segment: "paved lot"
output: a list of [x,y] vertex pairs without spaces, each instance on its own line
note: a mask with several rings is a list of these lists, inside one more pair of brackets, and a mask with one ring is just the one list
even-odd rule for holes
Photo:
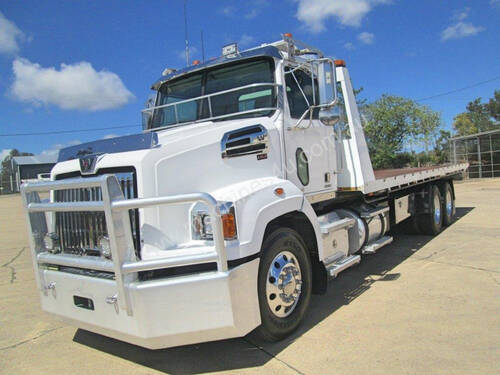
[[381,374],[500,374],[500,179],[461,183],[456,186],[459,220],[437,237],[399,235],[392,245],[371,256],[364,256],[361,265],[341,274],[338,280],[330,282],[328,295],[314,297],[306,322],[295,335],[284,342],[260,346],[251,337],[156,351],[147,350],[70,327],[41,311],[36,291],[19,196],[0,197],[0,374],[131,374],[224,372],[228,373]]

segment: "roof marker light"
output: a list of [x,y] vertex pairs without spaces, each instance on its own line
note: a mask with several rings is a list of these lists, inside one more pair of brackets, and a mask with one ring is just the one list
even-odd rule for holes
[[293,38],[293,37],[292,33],[284,33],[283,36],[289,38]]
[[338,67],[346,67],[346,65],[345,61],[341,59],[338,59],[334,61],[335,66]]

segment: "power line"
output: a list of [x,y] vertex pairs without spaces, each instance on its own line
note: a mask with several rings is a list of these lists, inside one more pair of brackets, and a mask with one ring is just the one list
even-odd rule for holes
[[[19,133],[6,133],[0,134],[0,137],[32,136],[40,135],[44,135],[65,134],[98,131],[108,130],[129,128],[133,128],[141,126],[137,124],[135,125],[131,125],[117,126],[97,128],[79,129],[67,130],[58,130],[43,132]],[[488,83],[498,80],[500,76],[492,78],[488,80],[478,82],[464,87],[449,91],[415,100],[417,102],[425,101],[459,92],[482,85]]]
[[500,79],[500,76],[498,76],[487,80],[483,81],[472,84],[461,88],[442,93],[419,99],[416,100],[417,102],[424,101],[444,96],[452,94],[458,92],[462,91],[482,85],[496,80]]
[[78,133],[95,131],[108,130],[119,129],[140,127],[141,125],[135,124],[137,125],[131,125],[117,126],[97,128],[80,129],[66,130],[58,130],[43,132],[19,133],[8,133],[0,134],[0,137],[4,137],[27,136],[44,135],[59,134]]

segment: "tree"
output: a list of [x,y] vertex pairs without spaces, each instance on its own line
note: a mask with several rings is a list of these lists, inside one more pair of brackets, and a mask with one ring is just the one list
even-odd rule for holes
[[441,122],[439,113],[433,111],[429,108],[418,104],[412,100],[397,96],[385,95],[373,103],[366,105],[365,112],[367,122],[364,128],[371,157],[374,168],[390,168],[401,167],[401,161],[408,160],[408,156],[401,157],[404,146],[409,144],[418,145],[423,145],[427,151]]
[[494,97],[490,99],[487,105],[491,117],[497,121],[500,121],[500,90],[495,90],[494,95]]
[[32,156],[32,153],[20,152],[16,149],[12,149],[9,154],[5,157],[1,163],[0,182],[1,193],[9,193],[13,192],[11,188],[11,176],[15,179],[15,172],[12,168],[12,158],[16,156]]
[[498,123],[494,123],[500,120],[500,91],[495,91],[494,97],[490,99],[488,103],[482,103],[480,97],[468,103],[467,108],[466,106],[467,111],[459,114],[454,118],[453,126],[458,136],[468,135],[500,128],[499,127]]
[[437,138],[435,142],[434,155],[434,162],[438,164],[442,164],[450,161],[450,152],[449,145],[451,136],[451,132],[441,129]]

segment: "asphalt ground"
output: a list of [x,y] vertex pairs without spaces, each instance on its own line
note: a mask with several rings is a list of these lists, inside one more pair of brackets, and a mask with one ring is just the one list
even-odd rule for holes
[[244,338],[152,351],[74,328],[41,311],[35,284],[20,196],[0,196],[0,374],[119,374],[194,373],[222,372],[229,373],[334,374],[500,374],[500,179],[483,179],[456,184],[458,221],[435,237],[398,234],[392,244],[382,249],[375,255],[363,256],[361,264],[340,274],[338,279],[331,281],[326,296],[314,296],[305,322],[293,336],[283,342],[272,344],[261,344],[251,335]]

